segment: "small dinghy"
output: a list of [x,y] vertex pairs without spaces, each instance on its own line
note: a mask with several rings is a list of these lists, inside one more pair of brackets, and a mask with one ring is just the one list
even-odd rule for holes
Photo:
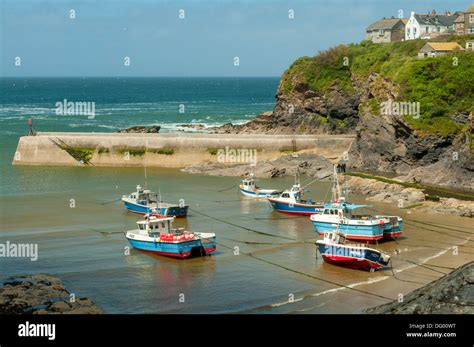
[[391,256],[384,252],[375,249],[369,248],[362,244],[352,243],[348,243],[344,235],[338,231],[326,231],[324,234],[324,239],[316,241],[316,244],[321,255],[326,262],[350,268],[367,270],[378,269],[388,266]]
[[239,190],[242,195],[253,198],[262,199],[270,197],[274,197],[280,194],[282,191],[271,189],[264,189],[257,186],[256,187],[255,180],[252,178],[248,179],[243,179],[239,186]]
[[216,237],[214,233],[206,233],[190,232],[183,229],[185,228],[172,228],[172,224],[175,218],[173,217],[165,217],[159,218],[154,216],[146,215],[145,220],[137,221],[137,229],[126,232],[126,237],[130,244],[136,249],[160,255],[180,258],[182,259],[187,258],[192,255],[208,255],[216,250]]
[[132,213],[143,214],[149,214],[157,216],[165,216],[186,217],[189,206],[185,205],[168,203],[162,202],[160,198],[154,193],[147,189],[143,189],[140,185],[137,185],[136,192],[134,192],[129,195],[124,195],[122,198],[125,208]]

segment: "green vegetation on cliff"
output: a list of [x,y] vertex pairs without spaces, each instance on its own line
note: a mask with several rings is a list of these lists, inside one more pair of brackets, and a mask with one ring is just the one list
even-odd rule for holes
[[[282,88],[285,93],[292,93],[296,81],[307,84],[309,88],[324,95],[330,86],[336,84],[349,94],[357,93],[353,81],[364,81],[372,73],[376,73],[384,78],[392,81],[397,89],[398,97],[395,101],[420,103],[420,117],[405,116],[405,120],[415,129],[430,133],[438,133],[444,135],[461,130],[461,126],[453,121],[450,117],[461,112],[472,112],[474,108],[474,52],[457,52],[441,57],[421,59],[417,57],[418,51],[428,42],[423,39],[383,44],[374,44],[369,41],[364,41],[359,44],[341,45],[320,53],[314,57],[302,57],[295,61],[285,72],[282,77]],[[384,100],[379,100],[378,96],[374,96],[369,105],[372,112],[380,110],[380,105]],[[474,35],[467,37],[454,37],[448,40],[464,44],[467,38],[472,39]]]

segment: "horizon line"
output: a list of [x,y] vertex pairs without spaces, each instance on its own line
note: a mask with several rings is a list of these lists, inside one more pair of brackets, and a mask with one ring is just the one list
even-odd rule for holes
[[0,76],[0,78],[279,78],[282,76]]

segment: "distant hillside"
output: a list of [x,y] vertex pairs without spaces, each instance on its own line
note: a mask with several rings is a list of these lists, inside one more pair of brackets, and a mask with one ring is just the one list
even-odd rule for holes
[[[276,98],[276,105],[272,114],[265,114],[244,125],[225,125],[220,132],[289,134],[318,133],[356,133],[357,138],[350,152],[349,165],[356,170],[391,172],[406,176],[408,180],[414,179],[430,183],[461,188],[474,189],[473,127],[474,95],[474,52],[457,51],[444,57],[419,59],[416,54],[427,43],[424,39],[383,44],[374,44],[366,40],[359,44],[341,45],[320,53],[314,57],[303,57],[296,60],[282,75]],[[383,114],[381,106],[388,100],[399,102],[420,102],[419,115]],[[464,47],[466,39],[474,39],[473,35],[448,38]]]

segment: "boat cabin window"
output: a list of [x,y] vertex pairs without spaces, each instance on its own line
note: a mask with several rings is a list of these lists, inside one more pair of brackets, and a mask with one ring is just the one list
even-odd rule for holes
[[283,196],[281,197],[285,198],[289,198],[290,197],[288,193],[285,193],[281,195]]
[[145,230],[145,225],[143,224],[138,224],[139,231],[140,230]]

